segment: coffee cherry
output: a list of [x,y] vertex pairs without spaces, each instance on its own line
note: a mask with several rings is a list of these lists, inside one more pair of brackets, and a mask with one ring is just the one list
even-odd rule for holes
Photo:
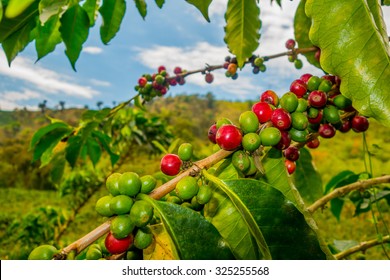
[[293,161],[297,161],[299,158],[300,153],[298,148],[294,146],[291,146],[284,150],[284,155],[287,160]]
[[118,239],[114,237],[112,233],[109,232],[105,240],[105,245],[110,254],[118,254],[126,252],[129,249],[133,242],[133,235],[131,234],[126,237],[122,239]]
[[208,131],[208,138],[212,143],[216,144],[216,138],[217,128],[216,124],[215,124],[211,125],[211,126]]
[[303,64],[302,60],[298,59],[297,58],[294,62],[294,65],[296,69],[302,69],[303,65]]
[[326,105],[327,101],[327,97],[325,92],[316,90],[314,91],[313,91],[309,94],[308,99],[309,105],[316,108],[322,108]]
[[232,76],[236,74],[237,70],[237,64],[233,63],[230,63],[227,69],[227,73],[228,71],[231,75]]
[[183,200],[187,200],[190,199],[196,195],[199,189],[199,187],[197,183],[197,179],[193,177],[189,176],[182,178],[177,184],[175,190],[176,195]]
[[322,81],[322,79],[317,76],[312,76],[307,82],[307,89],[310,91],[318,90],[318,88]]
[[345,95],[339,94],[333,98],[333,102],[335,106],[342,110],[347,108],[351,106],[352,106],[352,101],[344,96]]
[[256,150],[260,147],[261,143],[261,139],[259,135],[256,133],[249,133],[244,135],[242,141],[242,145],[245,150],[249,152],[252,152]]
[[115,238],[120,239],[126,238],[130,233],[134,230],[135,226],[128,215],[118,215],[111,221],[110,228],[111,233],[113,234]]
[[291,114],[292,123],[292,127],[298,130],[305,130],[307,127],[309,122],[307,116],[303,113],[299,112],[295,112]]
[[134,246],[139,249],[142,250],[146,248],[152,244],[153,240],[153,235],[149,227],[142,227],[144,228],[139,228],[136,233],[134,239]]
[[290,175],[295,172],[296,168],[296,165],[294,161],[286,160],[285,161],[285,165],[287,170]]
[[332,82],[326,79],[323,79],[320,84],[318,88],[318,90],[322,91],[326,93],[330,91],[332,88],[332,84],[333,86]]
[[157,180],[151,175],[145,175],[140,178],[142,184],[140,192],[146,194],[150,193],[155,188],[157,184]]
[[285,44],[285,46],[286,48],[291,50],[292,48],[293,50],[296,44],[296,41],[293,39],[288,39]]
[[270,90],[266,90],[268,91],[263,92],[260,97],[260,101],[268,103],[276,107],[279,105],[279,99],[277,95],[274,91]]
[[348,120],[344,120],[346,121],[343,121],[341,125],[338,129],[340,132],[344,133],[348,132],[351,128],[351,122]]
[[239,121],[240,127],[242,130],[244,134],[257,131],[259,127],[259,121],[256,114],[252,111],[244,111],[239,117]]
[[326,124],[321,124],[318,131],[320,136],[324,138],[332,138],[336,133],[336,129],[330,124],[324,123]]
[[335,106],[329,105],[323,109],[323,115],[326,121],[332,124],[336,124],[340,122],[341,120],[340,116],[339,111]]
[[237,149],[241,144],[242,138],[242,134],[239,128],[231,124],[227,124],[229,125],[224,125],[218,129],[216,136],[216,142],[219,146],[222,149],[230,151],[233,150]]
[[274,110],[271,117],[271,121],[273,125],[277,128],[282,129],[280,130],[285,130],[290,128],[292,121],[291,116],[287,111],[282,108],[278,108]]
[[269,103],[263,102],[257,102],[259,103],[255,103],[252,107],[252,110],[256,115],[260,123],[265,123],[271,119],[272,114],[273,110],[270,105]]
[[249,157],[244,151],[240,150],[239,150],[235,152],[234,151],[232,158],[232,163],[235,168],[240,171],[244,173],[245,173],[245,171],[249,169],[250,165],[250,162]]
[[303,98],[299,98],[298,101],[298,105],[295,111],[298,112],[306,112],[307,110],[308,104],[307,100]]
[[299,79],[303,81],[305,83],[309,82],[308,81],[312,76],[312,74],[306,73],[302,75]]
[[106,187],[109,192],[114,196],[118,195],[120,194],[119,189],[119,179],[121,176],[121,174],[119,173],[112,173],[106,180]]
[[139,77],[138,84],[142,89],[145,85],[146,85],[148,81],[147,80],[145,77],[141,77],[140,79]]
[[137,200],[136,202],[135,200],[133,207],[131,208],[129,216],[131,221],[138,227],[143,227],[147,225],[151,220],[153,218],[153,214],[154,210],[152,206],[149,202],[141,200]]
[[302,97],[306,94],[307,90],[307,85],[301,80],[297,79],[292,82],[290,86],[290,91],[297,95],[298,98]]
[[[318,124],[322,121],[323,115],[322,111],[317,110],[316,115],[315,117],[308,117],[308,120],[310,124]],[[312,109],[316,110],[315,108],[310,108],[309,112],[310,114],[311,109]]]
[[112,197],[111,195],[106,195],[108,196],[104,196],[98,199],[97,203],[96,201],[95,209],[97,213],[103,216],[108,217],[112,216],[114,214],[111,209],[110,206],[110,204]]
[[31,251],[28,257],[28,260],[51,260],[58,251],[54,246],[45,244],[47,245],[42,245],[35,248]]
[[93,244],[88,247],[86,255],[86,260],[100,260],[98,259],[102,258],[102,252],[100,246],[97,244]]
[[139,175],[133,172],[124,172],[119,179],[119,190],[120,194],[130,196],[134,196],[138,194],[140,192],[142,184],[140,178],[139,180]]
[[280,102],[280,106],[287,111],[290,112],[290,113],[295,111],[298,106],[298,96],[291,92],[288,92],[281,97]]
[[282,130],[281,133],[281,139],[278,144],[274,146],[276,149],[283,150],[289,147],[291,143],[291,137],[288,131],[284,130]]
[[176,74],[177,75],[182,73],[182,68],[177,66],[178,67],[175,67],[173,71],[175,75]]
[[198,203],[203,205],[207,203],[211,200],[212,195],[212,191],[210,187],[206,185],[204,185],[200,187],[196,196],[196,199]]
[[359,132],[363,132],[367,130],[369,126],[369,123],[367,118],[363,116],[354,116],[351,122],[351,126],[352,130],[359,133]]
[[227,118],[221,117],[223,118],[219,118],[216,123],[216,126],[218,130],[221,126],[228,124],[232,124],[232,121]]
[[211,83],[213,82],[214,78],[214,77],[211,73],[207,73],[205,76],[205,81],[210,84]]
[[261,57],[257,57],[254,61],[254,63],[253,61],[254,66],[259,67],[262,65],[263,65],[264,61],[265,60]]
[[267,127],[261,131],[260,136],[262,145],[267,146],[273,146],[278,144],[282,137],[281,132],[278,128],[274,127]]
[[318,138],[314,138],[314,139],[307,142],[306,145],[307,147],[311,149],[315,149],[315,148],[319,147],[320,143],[320,140]]
[[302,143],[305,143],[308,135],[308,131],[306,130],[298,130],[294,128],[291,128],[289,131],[291,138],[294,141]]
[[113,197],[110,201],[110,208],[113,214],[120,215],[129,213],[133,205],[133,199],[126,195],[120,195]]
[[160,168],[163,173],[169,176],[173,176],[177,175],[180,171],[180,170],[182,163],[182,162],[178,156],[174,154],[166,154],[162,159],[160,164]]
[[188,161],[192,158],[193,154],[193,148],[192,144],[188,143],[184,143],[180,145],[178,149],[178,154],[179,158],[183,161]]

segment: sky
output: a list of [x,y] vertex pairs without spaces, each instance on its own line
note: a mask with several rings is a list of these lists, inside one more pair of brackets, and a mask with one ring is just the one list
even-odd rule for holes
[[[55,108],[61,101],[65,101],[65,107],[82,107],[97,108],[97,102],[102,101],[104,106],[109,107],[129,99],[136,94],[134,88],[140,76],[145,73],[154,73],[160,65],[164,65],[171,74],[176,65],[188,70],[200,69],[207,65],[222,64],[229,52],[223,40],[225,23],[224,16],[227,0],[213,0],[209,10],[211,23],[207,22],[196,8],[183,1],[166,1],[161,11],[153,1],[148,1],[148,13],[144,21],[131,1],[127,1],[127,10],[119,32],[107,46],[102,43],[99,34],[100,18],[90,32],[89,37],[83,46],[83,50],[76,64],[77,73],[73,70],[64,53],[63,44],[57,46],[56,50],[37,62],[34,43],[30,44],[12,63],[10,68],[3,51],[0,47],[0,110],[11,110],[25,107],[31,110],[38,110],[38,104],[46,99],[49,108]],[[267,62],[267,72],[256,75],[252,74],[251,67],[245,67],[237,80],[227,79],[222,70],[213,72],[215,78],[213,84],[207,84],[201,74],[192,75],[187,78],[184,86],[171,87],[168,94],[174,95],[212,92],[217,99],[234,100],[257,100],[263,91],[271,89],[280,95],[288,91],[290,83],[305,73],[309,73],[321,76],[323,72],[308,64],[303,56],[304,67],[298,71],[284,56]],[[284,0],[281,8],[274,2],[271,6],[270,1],[261,1],[260,7],[262,24],[260,45],[255,54],[263,56],[286,51],[284,44],[286,40],[293,37],[293,16],[299,1],[290,1]],[[383,7],[384,17],[390,31],[390,7]]]

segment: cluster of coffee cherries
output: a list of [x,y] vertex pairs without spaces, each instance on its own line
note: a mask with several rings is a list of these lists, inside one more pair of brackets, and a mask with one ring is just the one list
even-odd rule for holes
[[138,80],[138,84],[135,86],[135,90],[142,96],[145,101],[149,101],[153,99],[153,98],[157,96],[161,96],[165,95],[168,91],[170,86],[183,85],[185,84],[185,79],[183,76],[184,70],[180,67],[174,67],[174,76],[171,77],[168,73],[165,66],[161,66],[157,68],[157,73],[152,74],[145,74],[141,76]]
[[[177,183],[174,190],[163,198],[168,202],[179,204],[185,207],[198,211],[202,210],[203,206],[211,199],[212,193],[210,187],[206,184],[202,178],[198,178],[197,174],[191,174],[183,178]],[[179,146],[177,154],[172,153],[164,155],[160,163],[160,169],[165,175],[174,176],[180,173],[180,171],[184,170],[192,166],[193,150],[192,144],[188,143],[183,143]]]
[[[130,251],[146,249],[153,242],[153,235],[150,228],[150,224],[154,216],[154,210],[151,204],[146,201],[137,199],[138,193],[148,194],[157,186],[157,180],[151,175],[147,175],[140,177],[136,172],[127,172],[123,173],[114,173],[109,176],[106,181],[106,187],[109,193],[97,200],[95,207],[96,211],[101,215],[105,217],[113,217],[110,226],[110,231],[105,238],[104,245],[109,254],[120,254],[130,250]],[[102,257],[96,245],[91,245],[87,253],[91,250],[90,255],[97,259]]]
[[293,63],[296,69],[301,69],[303,66],[302,60],[300,60],[297,55],[297,54],[294,53],[294,50],[296,45],[296,41],[293,39],[288,39],[285,44],[285,48],[286,46],[287,50],[289,50],[293,51],[293,54],[288,56],[288,60]]
[[225,74],[225,76],[234,80],[236,80],[238,77],[238,72],[237,74],[238,66],[236,57],[226,56],[225,59],[225,61],[223,65],[223,68],[226,69]]
[[299,158],[299,149],[305,145],[309,148],[317,148],[320,143],[319,137],[328,138],[335,136],[337,130],[344,133],[351,129],[356,132],[363,132],[368,129],[369,123],[367,118],[358,114],[352,106],[352,102],[339,92],[340,81],[337,76],[325,75],[321,77],[305,74],[298,79],[293,81],[290,86],[290,91],[284,94],[280,99],[273,90],[267,90],[261,94],[260,101],[254,104],[250,111],[243,112],[239,118],[239,126],[234,125],[231,121],[225,118],[220,119],[209,128],[208,135],[210,141],[217,144],[223,150],[238,150],[233,155],[233,164],[247,176],[255,172],[250,155],[256,152],[261,147],[269,146],[283,151],[288,172],[292,174],[296,167],[295,163]]

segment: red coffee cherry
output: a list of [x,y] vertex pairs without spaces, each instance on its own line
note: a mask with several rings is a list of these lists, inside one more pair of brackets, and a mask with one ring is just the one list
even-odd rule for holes
[[221,126],[218,130],[216,134],[216,142],[220,147],[221,148],[228,151],[237,149],[241,144],[242,138],[242,133],[240,129],[234,125],[230,124],[226,124],[226,125]]
[[166,154],[162,159],[160,164],[160,168],[163,173],[169,176],[173,176],[177,175],[180,171],[180,170],[182,163],[178,155],[174,154]]

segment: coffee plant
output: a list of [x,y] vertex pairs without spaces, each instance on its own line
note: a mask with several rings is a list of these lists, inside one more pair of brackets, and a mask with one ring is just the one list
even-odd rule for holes
[[[378,230],[373,204],[378,209],[378,202],[390,203],[390,174],[375,177],[370,161],[371,156],[365,136],[371,117],[386,127],[390,126],[390,54],[389,39],[383,19],[381,5],[389,5],[389,1],[366,0],[326,1],[300,0],[294,20],[295,39],[285,39],[286,52],[261,56],[254,53],[259,46],[261,1],[228,0],[226,9],[225,42],[232,55],[221,60],[221,65],[208,65],[196,70],[185,70],[178,66],[171,73],[163,66],[157,66],[154,73],[141,74],[135,85],[135,96],[113,108],[86,112],[77,128],[55,119],[34,134],[31,143],[35,161],[40,160],[42,166],[52,163],[59,182],[66,164],[73,168],[88,157],[95,167],[99,162],[103,151],[107,152],[114,167],[129,151],[129,140],[163,151],[160,163],[161,175],[149,174],[142,176],[131,170],[106,174],[106,194],[96,201],[95,209],[107,221],[78,240],[61,249],[48,245],[39,246],[31,252],[29,259],[340,259],[378,245],[382,247],[384,255],[388,258],[390,235],[386,224],[384,233],[377,230],[378,238],[341,250],[323,239],[314,214],[317,210],[330,211],[339,219],[344,204],[353,203],[356,215],[369,211],[373,212],[374,225]],[[194,149],[192,143],[169,142],[172,136],[158,119],[144,116],[149,101],[166,95],[171,86],[185,85],[187,75],[203,75],[206,83],[214,82],[213,71],[224,71],[226,78],[236,80],[243,68],[250,67],[255,75],[267,70],[267,61],[285,56],[296,68],[301,69],[304,55],[307,62],[325,71],[321,77],[307,73],[296,78],[282,95],[270,89],[254,96],[257,100],[249,110],[242,112],[237,121],[222,117],[210,122],[210,129],[203,134],[214,144],[214,153],[200,160],[194,160]],[[99,34],[106,45],[118,32],[126,7],[126,0],[80,1],[2,1],[0,5],[0,41],[10,63],[33,40],[40,60],[63,41],[66,48],[65,53],[74,69],[90,28],[94,26],[99,15],[103,18]],[[309,152],[331,137],[343,137],[344,133],[362,134],[366,171],[359,174],[346,170],[333,177],[324,189]],[[212,1],[187,0],[209,21],[208,8]],[[147,15],[146,1],[133,1],[143,18]],[[161,9],[166,1],[154,1]],[[380,210],[381,222],[386,223]],[[125,110],[134,110],[128,116]],[[127,118],[133,121],[119,121]]]

